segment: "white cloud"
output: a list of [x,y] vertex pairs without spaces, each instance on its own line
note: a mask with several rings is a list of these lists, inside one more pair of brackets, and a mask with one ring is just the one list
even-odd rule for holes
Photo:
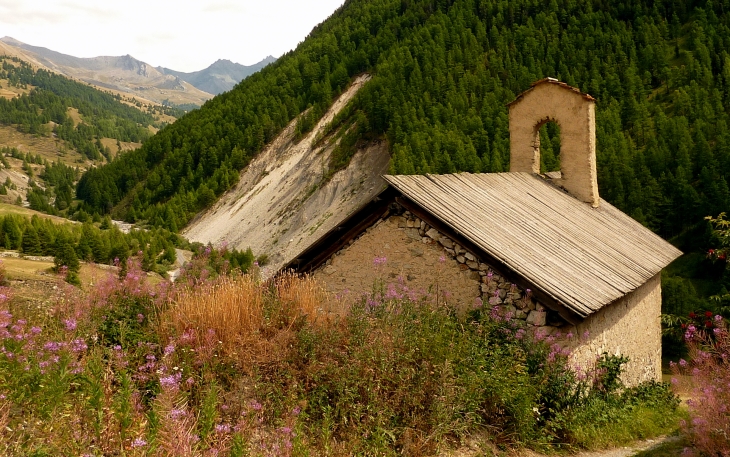
[[154,66],[163,66],[181,71],[195,71],[206,67],[218,59],[227,59],[244,64],[253,64],[269,55],[278,56],[293,48],[306,37],[313,27],[333,13],[343,0],[319,0],[312,2],[297,0],[219,0],[208,2],[181,0],[107,0],[103,2],[93,2],[86,0],[0,0],[0,36],[11,36],[26,43],[81,57],[129,54]]

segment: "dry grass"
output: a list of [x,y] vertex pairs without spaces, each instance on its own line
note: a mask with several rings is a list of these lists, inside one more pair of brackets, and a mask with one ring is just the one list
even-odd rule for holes
[[256,275],[246,274],[220,277],[201,286],[187,287],[177,291],[171,296],[169,306],[161,317],[161,333],[165,338],[172,334],[181,334],[189,329],[195,329],[199,335],[213,329],[225,353],[238,355],[240,359],[261,359],[275,351],[275,347],[281,344],[294,326],[303,319],[316,324],[328,325],[334,321],[337,313],[333,312],[328,296],[323,286],[312,278],[284,275],[271,282],[261,282]]
[[112,138],[107,138],[105,137],[100,140],[103,146],[108,147],[114,158],[120,152],[124,152],[136,149],[141,147],[142,143],[126,142],[119,142],[120,148],[117,145],[117,140]]
[[261,286],[248,274],[239,276],[223,277],[204,285],[193,288],[186,288],[175,294],[169,309],[167,318],[162,320],[167,322],[180,334],[190,328],[201,330],[213,329],[227,350],[233,351],[237,344],[250,342],[255,339],[257,331],[263,325],[263,293]]
[[31,280],[53,282],[57,281],[56,275],[50,271],[55,264],[51,261],[38,261],[21,258],[7,257],[2,257],[2,263],[5,269],[6,278],[13,280]]
[[328,325],[338,318],[338,312],[343,310],[330,298],[322,284],[310,277],[301,277],[286,273],[274,278],[274,286],[276,290],[276,297],[281,305],[282,311],[286,320],[293,323],[300,316],[306,318],[310,323]]
[[0,146],[15,147],[24,153],[29,152],[34,155],[38,154],[49,161],[55,161],[59,159],[68,165],[73,166],[80,166],[85,169],[90,162],[86,160],[76,151],[67,147],[64,141],[58,139],[51,136],[36,136],[20,132],[15,128],[10,126],[0,125]]
[[[0,203],[0,216],[4,216],[10,214],[18,215],[29,218],[36,215],[41,218],[48,219],[58,224],[78,224],[78,222],[73,221],[60,217],[51,215],[16,205],[5,203]],[[0,172],[0,176],[2,176],[1,171]]]
[[83,122],[82,117],[77,108],[69,107],[67,108],[67,112],[66,114],[72,119],[74,126],[76,126]]

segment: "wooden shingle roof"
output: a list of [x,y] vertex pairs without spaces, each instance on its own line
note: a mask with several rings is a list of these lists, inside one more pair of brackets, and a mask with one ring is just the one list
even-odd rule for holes
[[586,317],[642,285],[682,253],[630,217],[603,200],[597,208],[580,201],[536,175],[528,173],[500,173],[478,174],[461,173],[445,175],[414,175],[384,176],[385,180],[402,194],[446,225],[534,285],[555,300],[582,317]]

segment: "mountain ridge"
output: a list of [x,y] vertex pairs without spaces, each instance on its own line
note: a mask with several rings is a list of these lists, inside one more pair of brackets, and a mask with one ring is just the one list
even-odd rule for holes
[[270,55],[249,67],[226,59],[219,59],[205,69],[193,72],[182,72],[159,66],[155,68],[163,74],[173,75],[191,84],[201,90],[216,95],[231,89],[242,80],[277,60]]
[[0,38],[0,43],[20,50],[22,55],[36,65],[49,70],[102,88],[114,90],[158,103],[191,104],[201,105],[214,95],[203,91],[173,75],[165,75],[148,63],[139,60],[128,54],[121,56],[102,56],[87,58],[81,58],[65,54],[43,47],[30,45],[10,37]]

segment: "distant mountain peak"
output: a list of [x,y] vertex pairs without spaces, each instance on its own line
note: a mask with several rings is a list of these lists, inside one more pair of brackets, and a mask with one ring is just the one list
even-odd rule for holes
[[219,59],[214,62],[205,69],[193,72],[181,72],[163,67],[157,67],[156,69],[164,74],[175,76],[203,91],[216,95],[231,89],[242,80],[276,60],[274,57],[269,55],[258,63],[248,66],[242,65],[227,59]]
[[5,43],[8,44],[14,45],[21,44],[25,44],[14,38],[9,36],[6,36],[2,38],[1,37],[0,41]]
[[177,104],[188,104],[201,105],[213,95],[185,84],[179,80],[165,75],[147,63],[139,60],[130,54],[119,56],[101,56],[86,58],[81,58],[65,54],[42,47],[27,44],[7,36],[0,39],[4,45],[23,51],[24,59],[32,60],[37,66],[104,88],[131,94],[145,100],[150,100],[158,103],[169,102]]

